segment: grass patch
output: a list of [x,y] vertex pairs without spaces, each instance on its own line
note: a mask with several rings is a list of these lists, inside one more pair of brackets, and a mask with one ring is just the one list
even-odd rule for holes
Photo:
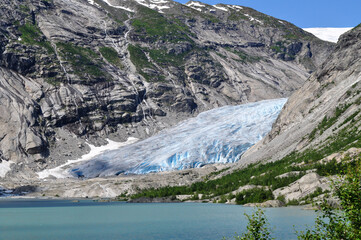
[[131,24],[134,29],[134,32],[138,35],[144,40],[147,40],[151,42],[158,41],[156,40],[160,39],[164,41],[171,42],[175,43],[185,41],[192,42],[188,35],[191,33],[187,26],[177,19],[167,19],[161,14],[154,10],[142,6],[138,8],[139,12],[139,18],[133,19]]
[[271,46],[271,50],[272,50],[277,53],[286,53],[286,47],[285,47],[283,42],[281,41],[279,41],[275,43],[276,44]]
[[181,54],[171,54],[173,53],[168,54],[166,50],[151,49],[150,51],[149,49],[149,54],[152,59],[159,64],[165,66],[173,65],[174,66],[181,66],[185,63],[184,58],[188,55],[190,51],[185,52]]
[[[323,119],[313,131],[309,134],[308,138],[311,140],[313,140],[318,132],[321,136],[322,135],[324,131],[325,131],[335,124],[340,116],[352,105],[350,104],[344,104],[337,107],[336,108],[333,116],[329,118],[326,115]],[[346,123],[353,120],[354,118],[358,113],[357,111],[357,114],[351,116],[346,119],[340,126],[341,126]]]
[[50,43],[51,42],[46,41],[41,31],[36,25],[29,23],[25,23],[25,24],[21,26],[20,25],[18,29],[21,34],[21,43],[31,45],[36,45],[41,47],[47,50],[48,53],[54,53],[54,51]]
[[[237,55],[240,59],[239,61],[243,62],[244,63],[248,62],[250,63],[259,62],[262,58],[257,56],[253,56],[249,55],[243,51],[232,49],[234,48],[226,47],[225,49]],[[236,60],[238,59],[233,59]]]
[[103,57],[109,62],[116,66],[117,66],[122,69],[123,67],[119,58],[118,54],[115,49],[114,49],[110,47],[100,47],[99,50]]
[[150,82],[163,81],[165,80],[164,76],[158,74],[156,75],[151,75],[145,72],[143,68],[147,68],[155,70],[156,68],[148,59],[145,53],[145,50],[138,46],[136,46],[129,44],[128,46],[128,50],[130,54],[130,59],[136,67],[137,71],[144,77],[146,81]]
[[108,75],[101,69],[101,65],[105,63],[98,59],[100,56],[91,49],[85,48],[68,43],[58,42],[57,47],[61,56],[72,65],[74,73],[79,76],[90,81],[95,79],[99,80],[100,79],[104,80]]

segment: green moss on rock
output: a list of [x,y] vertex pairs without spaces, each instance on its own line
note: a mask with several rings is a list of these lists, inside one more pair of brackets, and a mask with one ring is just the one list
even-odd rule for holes
[[114,48],[108,47],[100,47],[99,50],[103,57],[109,62],[119,67],[119,68],[123,68],[123,67],[119,58],[118,54]]
[[24,44],[32,45],[36,45],[41,47],[47,50],[48,53],[54,53],[54,51],[50,43],[51,42],[46,41],[44,35],[43,37],[41,30],[35,25],[30,23],[25,23],[24,25],[20,25],[18,29],[21,34],[21,38],[20,42]]
[[75,74],[89,81],[99,80],[104,81],[110,77],[105,71],[103,71],[101,67],[104,63],[100,58],[98,54],[91,49],[78,46],[69,43],[57,42],[57,47],[61,56],[68,62],[72,65],[73,71]]

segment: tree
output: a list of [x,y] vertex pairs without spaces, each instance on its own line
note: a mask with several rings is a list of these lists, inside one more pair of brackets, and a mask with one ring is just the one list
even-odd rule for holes
[[272,240],[268,221],[264,214],[264,211],[260,208],[258,207],[256,211],[251,215],[245,214],[248,220],[247,231],[240,236],[235,236],[234,239],[237,240]]

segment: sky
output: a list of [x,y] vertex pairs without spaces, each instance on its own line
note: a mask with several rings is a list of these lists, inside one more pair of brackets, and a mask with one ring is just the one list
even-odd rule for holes
[[[288,21],[302,28],[319,27],[354,27],[361,23],[361,0],[199,0],[202,2],[212,5],[219,3],[240,5],[250,7],[256,10],[274,17]],[[189,0],[175,0],[181,3],[185,3]]]

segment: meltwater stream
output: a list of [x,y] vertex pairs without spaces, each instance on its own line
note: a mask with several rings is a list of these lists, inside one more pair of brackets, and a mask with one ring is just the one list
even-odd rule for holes
[[72,173],[79,176],[84,176],[89,178],[103,176],[108,176],[122,174],[143,174],[162,171],[177,170],[200,167],[207,164],[216,163],[225,163],[236,162],[244,152],[262,138],[270,131],[273,124],[280,112],[287,99],[277,99],[273,100],[268,100],[235,106],[227,106],[211,110],[200,114],[196,117],[185,121],[172,128],[163,130],[156,135],[149,138],[130,145],[125,146],[118,149],[105,152],[71,169]]

